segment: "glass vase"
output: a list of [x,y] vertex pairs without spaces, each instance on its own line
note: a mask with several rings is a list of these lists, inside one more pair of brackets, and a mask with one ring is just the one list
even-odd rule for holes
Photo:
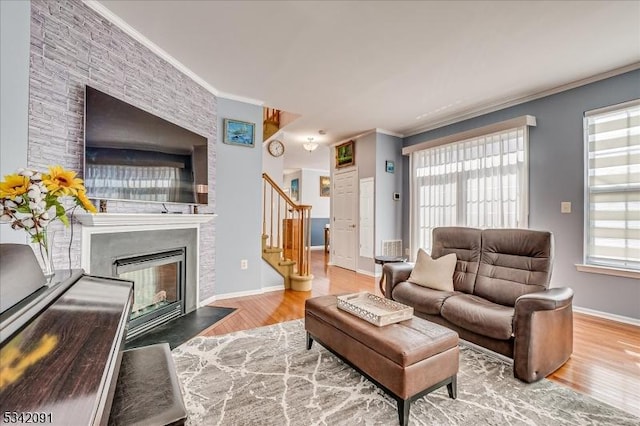
[[42,231],[43,235],[42,239],[38,245],[39,252],[41,260],[41,266],[44,274],[46,278],[52,277],[55,273],[55,269],[53,259],[53,248],[56,231],[47,229]]

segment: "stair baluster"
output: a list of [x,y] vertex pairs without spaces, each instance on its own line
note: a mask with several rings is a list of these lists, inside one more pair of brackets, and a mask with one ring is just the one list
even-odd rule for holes
[[285,288],[300,291],[310,291],[313,277],[310,272],[310,250],[311,232],[310,228],[311,206],[296,203],[282,190],[269,175],[263,172],[263,233],[262,237],[263,257],[284,278]]

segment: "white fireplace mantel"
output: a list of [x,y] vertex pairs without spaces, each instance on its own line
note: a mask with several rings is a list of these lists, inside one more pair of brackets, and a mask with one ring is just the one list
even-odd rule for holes
[[88,214],[84,213],[75,215],[75,216],[82,225],[86,227],[117,226],[166,225],[183,225],[187,224],[196,225],[206,223],[214,219],[218,215],[214,214],[169,214],[149,213],[106,213]]

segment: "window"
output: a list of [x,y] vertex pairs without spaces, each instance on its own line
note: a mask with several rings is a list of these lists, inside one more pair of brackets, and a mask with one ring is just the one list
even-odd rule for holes
[[[528,223],[528,125],[535,125],[535,117],[526,116],[521,118],[519,127],[513,127],[515,119],[505,123],[513,126],[508,128],[502,122],[489,128],[501,130],[477,135],[488,128],[478,129],[473,137],[451,142],[451,137],[446,138],[447,143],[420,150],[414,150],[411,154],[412,182],[412,246],[425,248],[429,252],[431,248],[431,236],[433,228],[443,226],[465,226],[483,228],[509,227],[514,228],[526,228]],[[469,136],[470,131],[458,136]]]
[[611,267],[640,271],[640,100],[584,113],[586,156],[585,166],[586,170],[585,247],[584,262],[588,265]]

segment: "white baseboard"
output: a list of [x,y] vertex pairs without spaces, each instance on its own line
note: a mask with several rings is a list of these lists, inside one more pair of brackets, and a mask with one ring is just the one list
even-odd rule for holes
[[324,250],[324,245],[319,245],[321,246],[310,246],[310,250]]
[[263,294],[262,289],[258,289],[256,290],[252,290],[235,292],[216,295],[215,298],[216,301],[221,300],[227,299],[247,296],[258,295]]
[[640,319],[633,318],[604,312],[581,307],[573,305],[573,311],[584,314],[624,323],[640,327]]
[[378,276],[373,272],[367,270],[357,269],[356,272],[360,274],[369,276],[374,277]]
[[204,305],[212,303],[216,301],[235,298],[248,296],[259,295],[269,292],[278,291],[284,290],[284,285],[278,285],[274,286],[265,287],[260,289],[236,292],[221,294],[213,296],[201,302],[199,306],[204,306]]
[[214,295],[204,300],[199,302],[198,307],[202,307],[210,304],[216,301],[216,296]]

